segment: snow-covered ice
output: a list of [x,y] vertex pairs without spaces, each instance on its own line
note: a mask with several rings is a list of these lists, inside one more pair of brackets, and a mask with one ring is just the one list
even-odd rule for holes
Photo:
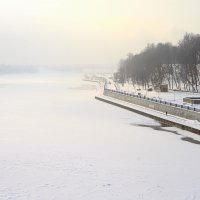
[[71,72],[52,71],[32,74],[4,75],[0,77],[0,113],[0,199],[11,200],[98,200],[138,200],[189,200],[200,199],[200,163],[199,159],[200,151],[200,136],[172,127],[163,127],[157,122],[151,119],[93,99],[98,88],[97,84],[81,81],[82,75]]

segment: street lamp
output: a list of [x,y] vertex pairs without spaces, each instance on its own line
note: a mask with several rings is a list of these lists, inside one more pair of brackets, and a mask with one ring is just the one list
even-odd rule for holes
[[174,99],[174,103],[175,101],[175,91],[173,91]]

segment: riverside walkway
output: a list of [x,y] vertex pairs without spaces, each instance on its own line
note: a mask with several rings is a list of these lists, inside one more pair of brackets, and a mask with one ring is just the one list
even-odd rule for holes
[[120,107],[124,109],[138,113],[148,117],[150,117],[163,123],[171,126],[175,126],[182,129],[187,130],[200,135],[200,122],[199,122],[196,120],[191,120],[172,115],[158,111],[148,108],[143,107],[138,105],[117,99],[107,96],[103,95],[103,93],[101,92],[95,96],[95,99],[114,105]]

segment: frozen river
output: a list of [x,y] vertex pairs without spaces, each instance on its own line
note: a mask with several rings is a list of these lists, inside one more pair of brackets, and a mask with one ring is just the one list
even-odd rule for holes
[[52,71],[29,74],[0,75],[0,180],[0,200],[103,200],[195,200],[200,199],[200,137],[185,131],[172,127],[162,127],[158,122],[140,115],[95,100],[94,96],[98,88],[96,84],[82,81],[82,75],[78,73]]

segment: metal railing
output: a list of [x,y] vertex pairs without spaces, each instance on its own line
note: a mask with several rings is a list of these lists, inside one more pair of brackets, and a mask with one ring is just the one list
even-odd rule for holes
[[109,89],[108,90],[105,86],[107,85],[104,86],[104,91],[108,91],[119,94],[132,97],[140,99],[143,99],[149,101],[155,102],[157,103],[166,105],[179,108],[186,110],[194,111],[196,112],[200,112],[200,108],[196,108],[191,106],[179,104],[177,103],[173,103],[168,101],[164,101],[156,98],[147,97],[147,96],[140,94],[140,95],[138,94],[130,93],[126,91],[118,90],[120,91]]

